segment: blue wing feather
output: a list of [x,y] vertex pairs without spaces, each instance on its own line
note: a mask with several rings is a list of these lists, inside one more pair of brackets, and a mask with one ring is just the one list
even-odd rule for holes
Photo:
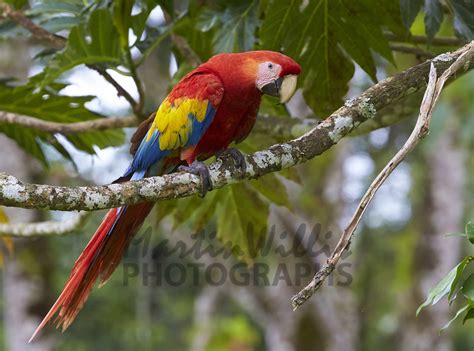
[[[142,140],[129,167],[123,176],[125,177],[137,171],[145,171],[158,162],[171,154],[174,150],[167,149],[163,150],[160,147],[160,131],[156,128],[150,138],[145,136]],[[206,110],[205,116],[200,122],[194,113],[188,113],[188,119],[191,123],[190,133],[184,145],[181,143],[181,139],[180,137],[179,147],[184,148],[196,145],[202,137],[207,129],[210,125],[216,113],[216,108],[213,107],[211,103],[208,102]]]
[[186,147],[193,146],[197,145],[200,140],[211,123],[216,113],[216,109],[209,103],[206,110],[206,114],[204,119],[200,123],[198,120],[192,113],[188,113],[188,117],[192,122],[192,130],[189,138],[185,146]]

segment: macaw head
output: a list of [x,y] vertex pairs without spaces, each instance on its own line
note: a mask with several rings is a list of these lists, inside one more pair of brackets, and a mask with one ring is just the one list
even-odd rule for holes
[[253,91],[272,96],[279,97],[281,103],[285,103],[292,97],[296,90],[297,78],[301,70],[300,65],[286,55],[277,52],[261,50],[230,54],[224,54],[216,55],[207,62],[216,70],[223,82],[226,89],[233,88],[242,90]]

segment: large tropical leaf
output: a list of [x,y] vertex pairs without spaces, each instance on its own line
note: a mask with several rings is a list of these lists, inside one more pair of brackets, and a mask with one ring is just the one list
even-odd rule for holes
[[467,40],[474,40],[474,1],[456,0],[451,0],[450,2],[455,16],[454,21],[454,28],[457,35]]
[[409,30],[424,3],[424,13],[425,31],[430,42],[439,30],[444,17],[443,10],[445,4],[452,12],[454,19],[453,24],[456,35],[464,39],[469,40],[474,39],[474,2],[462,0],[447,0],[443,1],[439,0],[400,0],[400,5],[403,22],[407,30]]
[[43,79],[41,83],[43,86],[57,79],[60,75],[76,66],[83,64],[109,64],[116,65],[125,64],[121,47],[121,37],[120,33],[115,26],[111,13],[105,9],[99,9],[92,12],[88,20],[72,28],[68,38],[66,47],[62,50],[54,55],[49,61],[44,71]]
[[218,3],[217,8],[207,8],[201,15],[197,23],[197,28],[203,32],[215,29],[213,36],[214,53],[241,51],[251,50],[255,43],[255,34],[258,23],[258,2],[254,1],[242,1],[236,2],[232,2]]
[[[316,113],[326,114],[341,104],[341,100],[347,91],[347,85],[354,72],[353,58],[369,75],[372,79],[376,81],[376,68],[373,56],[374,51],[390,61],[393,60],[390,48],[383,34],[384,27],[398,31],[402,28],[399,9],[387,0],[379,2],[374,6],[374,0],[366,0],[357,2],[346,0],[317,0],[308,2],[300,0],[273,0],[268,4],[260,34],[261,48],[282,51],[294,58],[302,65],[303,90],[306,100]],[[376,13],[381,7],[383,11]]]
[[224,197],[217,209],[217,236],[224,245],[232,248],[232,253],[240,259],[250,263],[255,259],[258,252],[258,248],[266,234],[267,225],[269,210],[269,203],[261,198],[258,192],[245,184],[241,183],[230,186],[226,188]]
[[[57,84],[42,90],[36,91],[33,84],[23,86],[13,87],[5,85],[0,85],[0,110],[17,114],[29,116],[48,121],[68,123],[91,120],[103,117],[85,108],[84,104],[92,99],[92,96],[71,97],[58,95],[57,92],[65,86],[61,84]],[[49,143],[64,155],[64,151],[54,137],[47,133],[20,126],[0,123],[0,131],[13,139],[26,151],[44,163],[46,161],[38,140],[42,140]],[[119,130],[109,130],[81,133],[74,135],[67,135],[66,138],[77,148],[89,153],[94,153],[93,145],[101,148],[122,145],[124,138],[123,132]],[[33,77],[33,81],[38,80]]]

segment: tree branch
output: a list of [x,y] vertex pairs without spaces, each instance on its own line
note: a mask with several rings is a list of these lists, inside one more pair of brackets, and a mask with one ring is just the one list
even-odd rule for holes
[[[3,123],[22,126],[38,130],[49,133],[59,133],[64,135],[111,129],[128,128],[136,127],[140,122],[135,116],[119,117],[111,117],[79,122],[67,123],[54,122],[8,112],[0,111],[0,123]],[[319,121],[311,118],[303,119],[287,117],[280,117],[268,115],[259,115],[252,132],[260,134],[270,135],[281,140],[287,140],[292,138],[296,138],[313,129]],[[409,113],[411,107],[406,107],[403,111],[395,113],[390,112],[369,121],[362,126],[353,131],[352,136],[364,135],[372,131],[392,125],[398,122],[407,116],[401,113]]]
[[378,175],[372,183],[362,198],[349,223],[343,232],[337,245],[328,260],[316,274],[308,285],[291,299],[293,309],[296,309],[311,297],[335,268],[344,251],[349,247],[351,239],[367,208],[379,188],[393,171],[428,133],[431,119],[434,108],[443,87],[448,78],[452,76],[461,68],[470,63],[474,56],[474,41],[470,44],[463,48],[463,52],[451,66],[437,79],[437,73],[433,61],[430,66],[429,82],[423,98],[417,122],[411,134],[401,149],[395,155]]
[[[426,80],[432,62],[440,73],[446,71],[472,43],[454,52],[441,54],[432,60],[415,66],[399,74],[381,81],[370,88],[358,97],[350,100],[320,124],[300,137],[281,144],[274,145],[267,149],[246,157],[247,171],[241,175],[231,158],[220,159],[210,165],[210,176],[215,189],[231,183],[254,178],[302,163],[326,151],[362,123],[373,118],[378,110],[408,95],[412,95],[426,86]],[[140,180],[102,186],[80,187],[65,187],[24,183],[12,176],[0,172],[0,205],[28,208],[41,208],[59,210],[94,210],[115,207],[147,201],[154,202],[160,200],[189,196],[198,192],[200,188],[200,180],[197,176],[181,172],[157,177],[152,177]],[[474,60],[470,60],[463,65],[465,71],[474,68]]]
[[107,72],[106,68],[102,67],[98,65],[94,65],[91,64],[86,66],[90,68],[97,72],[108,82],[117,90],[117,96],[121,97],[120,96],[125,98],[132,108],[132,109],[138,118],[139,114],[136,113],[136,110],[140,111],[137,106],[138,105],[134,98],[132,97],[128,91],[124,88]]
[[[62,123],[42,120],[37,118],[0,111],[0,123],[4,123],[18,125],[43,131],[49,133],[72,134],[92,131],[112,129],[135,127],[139,124],[139,120],[135,116],[102,118],[87,121],[70,123]],[[281,138],[288,139],[295,138],[307,132],[313,128],[317,122],[313,119],[284,118],[266,115],[260,115],[254,128],[255,133],[270,134]]]
[[390,44],[390,49],[393,51],[401,52],[402,53],[411,54],[421,58],[432,58],[435,56],[432,52],[415,47],[408,46],[396,44]]
[[426,36],[422,36],[412,35],[405,37],[398,36],[392,33],[388,32],[384,34],[388,41],[408,43],[429,45],[440,46],[447,46],[458,47],[467,43],[465,42],[467,41],[453,37],[435,37],[430,41]]
[[81,212],[72,218],[61,221],[48,221],[33,223],[7,224],[0,224],[0,236],[27,237],[50,235],[62,235],[70,233],[83,225],[90,214],[90,212]]
[[145,93],[141,82],[139,78],[137,70],[131,54],[130,47],[127,48],[126,57],[130,73],[137,89],[139,97],[138,98],[138,102],[133,104],[132,108],[135,114],[139,120],[143,120],[146,116],[143,115],[143,109],[145,98]]
[[22,27],[26,29],[38,40],[42,42],[47,42],[51,46],[55,48],[60,49],[64,47],[65,43],[65,38],[56,35],[37,25],[22,13],[22,12],[14,10],[12,7],[5,3],[0,3],[0,19],[5,18],[9,18]]
[[[199,66],[202,62],[200,58],[196,53],[191,47],[188,42],[185,38],[175,33],[171,32],[170,37],[173,43],[178,50],[188,63],[193,67]],[[168,24],[172,24],[173,20],[169,13],[164,12],[165,19]]]
[[19,115],[14,113],[4,112],[0,111],[0,123],[4,123],[24,126],[50,133],[59,133],[64,135],[69,134],[118,128],[134,127],[139,123],[135,116],[124,117],[122,118],[118,117],[102,118],[87,121],[72,123],[62,123],[47,121],[27,116]]
[[195,53],[189,44],[186,40],[186,39],[181,36],[174,33],[171,33],[171,39],[174,44],[179,51],[190,65],[194,67],[195,67],[199,66],[202,62],[198,55]]

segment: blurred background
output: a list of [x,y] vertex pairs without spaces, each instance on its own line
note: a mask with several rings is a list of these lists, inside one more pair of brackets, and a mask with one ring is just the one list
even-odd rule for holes
[[[472,72],[456,78],[443,92],[434,114],[430,134],[384,184],[370,206],[340,266],[313,298],[294,312],[289,299],[304,286],[328,256],[371,181],[404,142],[413,128],[423,91],[391,104],[323,155],[297,167],[211,192],[203,199],[195,197],[159,203],[132,244],[121,266],[103,288],[95,289],[74,324],[63,334],[49,325],[33,344],[25,344],[60,292],[74,262],[101,221],[104,211],[91,212],[72,233],[19,238],[2,237],[0,350],[36,350],[250,350],[473,350],[472,322],[456,321],[440,335],[438,330],[453,317],[458,305],[457,299],[450,307],[445,300],[414,315],[432,287],[472,250],[465,237],[448,235],[464,232],[464,226],[473,216],[471,169],[474,128],[474,76]],[[300,90],[285,107],[266,97],[261,109],[262,119],[246,142],[237,147],[249,153],[298,136],[338,107],[378,81],[472,40],[474,12],[473,1],[429,1],[408,7],[395,1],[240,1],[124,1],[130,9],[126,45],[131,61],[119,52],[93,62],[95,44],[120,45],[114,3],[106,1],[43,1],[15,1],[9,5],[46,29],[66,38],[73,29],[84,36],[87,49],[82,57],[71,38],[66,49],[53,48],[28,33],[7,16],[0,20],[0,110],[60,122],[79,121],[70,110],[79,103],[86,119],[151,114],[179,78],[215,53],[263,48],[283,51],[303,64],[303,73]],[[24,181],[68,186],[108,183],[119,177],[131,160],[128,141],[135,128],[115,129],[75,136],[54,135],[0,122],[0,169]],[[78,214],[0,207],[0,218],[11,223],[69,220]],[[85,65],[98,62],[135,99],[144,103],[138,114],[103,76]],[[16,101],[11,91],[23,86],[23,97],[46,93],[63,108],[57,113],[35,107],[47,102]],[[94,37],[93,29],[104,30],[114,26],[118,33]],[[73,64],[64,61],[67,50],[77,56]],[[262,250],[253,256],[251,240]],[[143,87],[143,96],[137,89],[137,79]],[[61,106],[64,96],[72,97]]]

